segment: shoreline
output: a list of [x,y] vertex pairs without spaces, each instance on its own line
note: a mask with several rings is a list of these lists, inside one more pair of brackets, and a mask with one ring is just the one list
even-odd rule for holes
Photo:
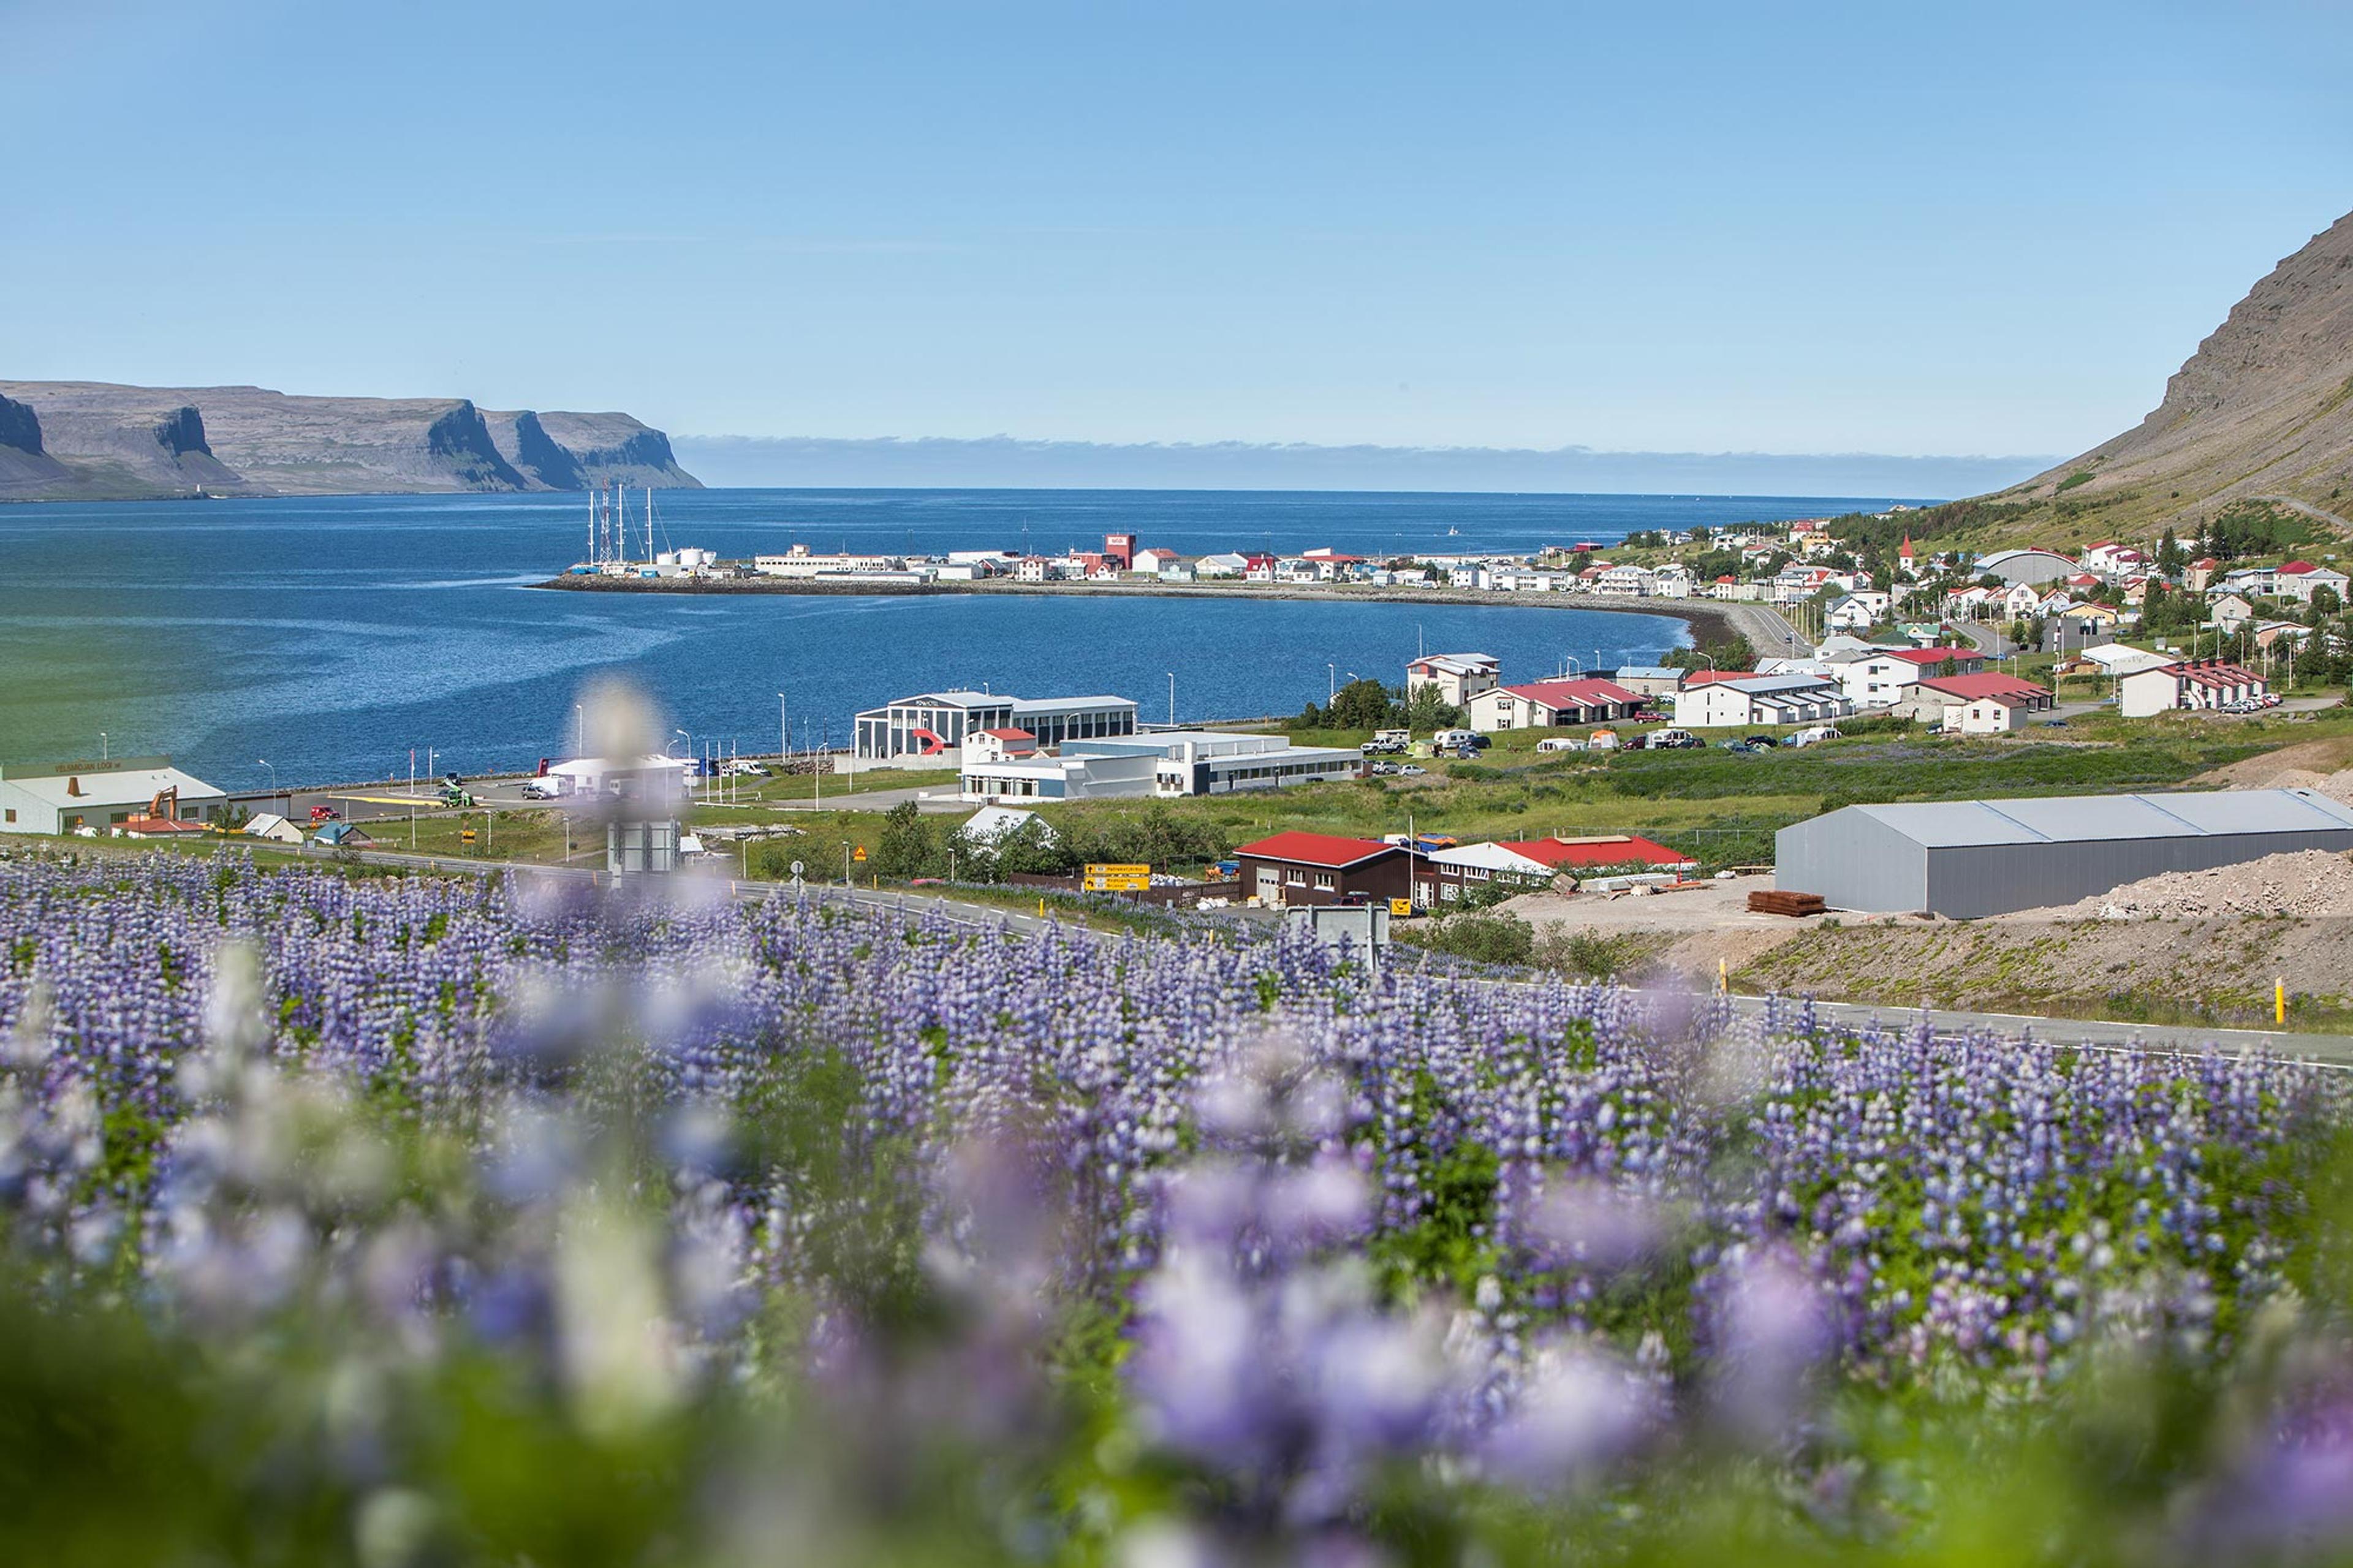
[[910,584],[825,582],[810,579],[621,578],[567,574],[530,585],[533,588],[558,592],[698,595],[889,596],[920,597],[981,595],[1113,598],[1220,599],[1567,610],[1652,616],[1681,620],[1690,628],[1695,647],[1749,634],[1765,623],[1744,628],[1740,621],[1757,615],[1783,627],[1783,635],[1770,637],[1777,644],[1795,637],[1775,609],[1767,605],[1579,595],[1500,593],[1452,588],[1337,589],[1283,584],[1185,584],[980,582]]

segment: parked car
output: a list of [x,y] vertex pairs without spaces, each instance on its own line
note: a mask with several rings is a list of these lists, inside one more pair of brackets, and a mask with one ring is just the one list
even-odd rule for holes
[[1778,747],[1779,742],[1778,738],[1769,734],[1753,734],[1745,738],[1751,749],[1767,750]]
[[1427,769],[1416,764],[1408,763],[1398,765],[1395,771],[1399,776],[1424,776],[1427,773]]
[[2038,721],[2038,727],[2050,728],[2069,728],[2067,720],[2054,718]]
[[341,819],[341,815],[338,809],[331,805],[321,805],[311,807],[310,821],[314,826]]
[[1748,742],[1736,738],[1719,741],[1716,748],[1743,755],[1754,754],[1754,749]]
[[525,800],[546,801],[558,798],[559,791],[554,783],[541,778],[535,778],[524,784],[521,792]]

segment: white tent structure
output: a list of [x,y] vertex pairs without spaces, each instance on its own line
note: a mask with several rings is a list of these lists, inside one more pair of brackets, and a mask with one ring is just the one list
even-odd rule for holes
[[296,846],[303,844],[305,837],[303,831],[283,816],[263,813],[255,815],[248,820],[242,830],[245,835]]

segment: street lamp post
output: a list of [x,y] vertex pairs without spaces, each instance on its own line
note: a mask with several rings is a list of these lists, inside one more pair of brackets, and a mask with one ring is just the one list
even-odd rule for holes
[[257,764],[269,770],[271,780],[271,795],[274,801],[279,794],[274,766],[265,759],[257,759]]
[[102,761],[111,761],[111,744],[107,731],[100,731],[101,742]]
[[1336,700],[1336,664],[1327,661],[1327,704]]
[[[688,760],[691,763],[693,752],[693,739],[691,732],[681,728],[678,728],[673,731],[674,735],[685,738],[688,743]],[[690,775],[687,792],[689,798],[692,797],[693,781]]]
[[1172,731],[1176,725],[1176,673],[1170,670],[1167,674],[1169,685],[1169,723]]

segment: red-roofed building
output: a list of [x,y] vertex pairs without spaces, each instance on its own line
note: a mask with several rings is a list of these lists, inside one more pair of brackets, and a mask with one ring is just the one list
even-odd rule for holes
[[2259,675],[2222,659],[2206,659],[2158,666],[2121,675],[2116,683],[2119,712],[2126,717],[2144,717],[2176,710],[2219,710],[2234,702],[2257,700],[2268,694],[2267,682]]
[[1651,839],[1637,836],[1599,836],[1575,838],[1552,837],[1529,841],[1504,842],[1501,847],[1556,869],[1582,870],[1629,866],[1683,868],[1697,864],[1688,857]]
[[1848,699],[1859,709],[1891,707],[1917,696],[1913,689],[1923,678],[1941,673],[1949,661],[1954,674],[1971,675],[1984,669],[1984,658],[1973,649],[1965,647],[1905,648],[1873,648],[1862,654],[1835,656],[1829,663]]
[[1483,732],[1597,723],[1630,718],[1645,700],[1643,695],[1604,679],[1577,679],[1495,688],[1473,696],[1468,704],[1470,728]]
[[1285,831],[1242,847],[1235,852],[1240,890],[1267,907],[1377,902],[1411,897],[1413,852],[1401,845],[1300,831]]
[[1937,719],[1941,728],[1949,732],[1970,734],[2005,733],[2022,727],[2032,714],[2051,709],[2055,702],[2052,692],[2040,685],[1998,672],[1989,671],[1968,675],[1925,679],[1917,684],[1919,715]]
[[1752,670],[1727,670],[1702,669],[1689,672],[1683,683],[1683,689],[1715,682],[1757,679],[1757,672]]
[[2284,602],[2309,603],[2318,590],[2325,587],[2335,593],[2340,605],[2345,604],[2348,584],[2347,574],[2298,559],[2279,566],[2274,574],[2276,595]]
[[967,735],[962,743],[963,762],[968,764],[978,763],[999,763],[1033,757],[1039,748],[1034,732],[1018,728],[1001,727],[979,731]]

